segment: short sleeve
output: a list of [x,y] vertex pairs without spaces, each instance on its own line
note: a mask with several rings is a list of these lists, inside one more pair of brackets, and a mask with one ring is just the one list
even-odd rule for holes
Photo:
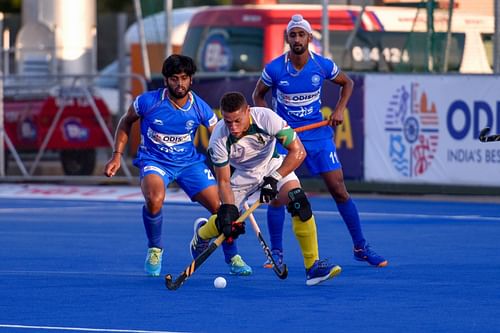
[[226,166],[229,162],[229,151],[226,145],[227,137],[223,135],[222,130],[224,126],[223,120],[220,120],[216,126],[210,138],[208,148],[207,150],[209,159],[214,166],[219,167]]
[[217,117],[210,106],[205,102],[199,98],[197,98],[197,103],[200,111],[201,117],[201,124],[208,128],[213,126],[217,123],[218,119]]
[[140,95],[136,97],[133,103],[133,107],[135,111],[138,116],[142,117],[142,116],[144,112],[144,108],[141,108],[142,102],[141,104],[141,99],[142,95]]
[[271,64],[267,64],[261,74],[261,80],[266,86],[271,87],[274,85],[274,72],[273,72]]
[[337,65],[332,59],[328,58],[323,58],[321,62],[321,66],[323,69],[326,75],[325,79],[330,80],[332,80],[336,78],[340,71],[340,69]]

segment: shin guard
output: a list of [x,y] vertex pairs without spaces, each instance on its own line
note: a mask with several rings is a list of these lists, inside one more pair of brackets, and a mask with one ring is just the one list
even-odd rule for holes
[[315,261],[319,259],[319,255],[316,226],[314,216],[312,216],[306,221],[301,221],[298,215],[292,218],[293,231],[297,240],[298,240],[303,256],[304,262],[304,266],[307,268],[311,267]]

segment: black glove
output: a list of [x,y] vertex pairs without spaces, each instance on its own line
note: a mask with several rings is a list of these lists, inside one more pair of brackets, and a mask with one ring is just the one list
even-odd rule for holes
[[263,183],[261,187],[260,200],[261,203],[265,203],[264,202],[268,203],[275,198],[278,194],[277,186],[278,180],[272,177],[268,176],[263,178]]
[[231,233],[229,237],[225,240],[228,244],[232,244],[235,239],[237,239],[240,234],[244,234],[245,232],[245,222],[243,221],[241,222],[232,222],[231,229]]
[[223,233],[228,240],[228,242],[230,238],[235,239],[241,234],[245,232],[244,227],[244,223],[234,223],[240,216],[238,208],[232,204],[222,204],[219,209],[215,223],[217,228],[220,233]]

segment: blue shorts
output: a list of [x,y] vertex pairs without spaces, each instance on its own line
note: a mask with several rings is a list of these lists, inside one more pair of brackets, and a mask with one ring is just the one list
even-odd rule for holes
[[147,174],[156,174],[162,177],[166,188],[171,182],[176,181],[177,183],[192,200],[195,195],[210,186],[216,185],[215,177],[207,165],[202,161],[195,162],[194,164],[181,168],[177,168],[167,167],[160,162],[149,160],[142,160],[139,167],[140,171],[140,177],[141,181]]
[[342,166],[340,161],[337,156],[336,149],[332,139],[325,139],[327,140],[307,141],[302,141],[303,144],[307,153],[306,159],[304,161],[308,169],[312,175],[318,175],[318,174],[340,169]]

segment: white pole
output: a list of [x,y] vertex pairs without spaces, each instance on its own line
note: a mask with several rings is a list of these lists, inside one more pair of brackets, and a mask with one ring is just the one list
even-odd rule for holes
[[166,21],[165,28],[165,43],[166,41],[165,57],[167,57],[171,55],[173,51],[172,46],[172,32],[173,30],[172,25],[173,27],[172,20],[172,9],[173,5],[172,0],[165,0],[165,23]]
[[151,81],[151,72],[148,53],[143,21],[141,5],[140,4],[140,0],[134,0],[134,4],[137,22],[139,37],[141,47],[143,64],[144,74],[147,81]]
[[330,42],[329,41],[329,15],[328,10],[329,0],[322,0],[322,32],[323,56],[328,57],[330,57],[329,46]]
[[9,57],[10,55],[10,31],[7,27],[3,32],[3,73],[4,75],[8,75],[10,71],[9,69],[10,67]]

